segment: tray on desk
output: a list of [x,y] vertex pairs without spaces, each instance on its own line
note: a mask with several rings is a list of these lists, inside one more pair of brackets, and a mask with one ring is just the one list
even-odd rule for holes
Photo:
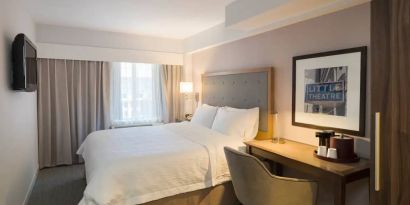
[[357,156],[357,154],[354,154],[354,158],[350,159],[336,159],[325,157],[318,155],[317,154],[317,150],[315,150],[313,154],[316,157],[323,160],[337,163],[352,163],[360,161],[360,157]]

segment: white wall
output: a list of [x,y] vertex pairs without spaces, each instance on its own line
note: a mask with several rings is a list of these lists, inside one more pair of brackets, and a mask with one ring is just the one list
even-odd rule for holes
[[[271,19],[267,17],[268,21],[259,18],[251,18],[254,26],[259,25],[254,29],[248,30],[250,27],[240,29],[241,26],[237,26],[239,28],[233,28],[236,26],[227,27],[224,22],[187,38],[183,40],[184,47],[184,51],[192,53],[233,41],[242,39],[269,31],[301,22],[317,17],[335,12],[371,1],[369,0],[341,0],[325,1],[316,1],[312,3],[314,1],[290,1],[284,4],[284,8],[278,7],[273,10],[275,18]],[[247,3],[236,9],[240,10],[249,6]],[[264,5],[270,7],[269,4],[276,4],[267,1]],[[320,6],[311,6],[316,3],[319,5],[324,2],[328,2]],[[250,8],[250,10],[259,10],[258,6],[254,6],[254,8]],[[242,13],[239,18],[244,17]],[[256,17],[258,16],[256,11],[255,12]],[[242,23],[246,24],[247,20]],[[281,4],[278,0],[277,4]],[[262,21],[266,22],[261,24]]]
[[129,49],[107,48],[89,46],[69,45],[58,44],[42,43],[37,43],[38,55],[39,58],[63,59],[84,60],[98,61],[117,62],[128,62],[145,63],[160,64],[183,65],[183,55],[178,53],[155,52],[149,51],[145,51]]
[[121,49],[127,49],[144,51],[157,52],[178,53],[182,53],[182,40],[165,38],[145,36],[135,34],[131,34],[85,29],[50,25],[36,24],[36,36],[37,42],[46,43],[72,45],[86,46]]
[[0,200],[0,204],[11,205],[21,205],[25,199],[35,178],[38,168],[37,131],[37,102],[36,93],[15,92],[10,89],[10,80],[9,78],[11,66],[11,43],[16,34],[21,32],[26,34],[30,39],[35,40],[35,32],[34,25],[27,13],[21,10],[21,6],[19,6],[19,0],[2,0],[0,5],[0,107]]
[[182,40],[143,36],[139,35],[110,32],[67,27],[46,25],[36,25],[36,37],[38,45],[39,57],[42,58],[68,59],[83,60],[116,61],[164,64],[183,65],[183,51]]

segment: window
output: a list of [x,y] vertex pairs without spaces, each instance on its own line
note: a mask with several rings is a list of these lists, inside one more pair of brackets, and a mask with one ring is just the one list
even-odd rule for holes
[[116,126],[121,125],[128,125],[143,124],[161,122],[162,120],[162,96],[159,65],[138,63],[127,63],[121,62],[119,63],[112,63],[111,70],[112,68],[111,93],[111,115],[112,125]]

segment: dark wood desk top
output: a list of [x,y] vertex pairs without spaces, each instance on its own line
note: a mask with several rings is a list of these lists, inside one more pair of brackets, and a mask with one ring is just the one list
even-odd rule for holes
[[362,159],[358,162],[354,163],[335,163],[322,160],[315,157],[313,153],[316,148],[317,147],[297,142],[288,140],[284,144],[274,143],[270,140],[254,140],[250,141],[244,143],[248,146],[258,148],[265,151],[299,162],[321,169],[325,171],[333,173],[343,177],[368,169],[369,169],[369,163],[367,159]]

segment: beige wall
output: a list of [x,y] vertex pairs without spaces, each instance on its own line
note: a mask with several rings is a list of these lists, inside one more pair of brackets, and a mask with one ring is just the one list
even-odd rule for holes
[[[282,137],[310,144],[317,145],[317,140],[314,134],[316,130],[293,126],[291,125],[292,81],[292,57],[294,56],[313,53],[360,46],[370,46],[370,4],[367,3],[362,5],[335,13],[292,25],[255,36],[201,51],[192,55],[192,71],[196,91],[201,91],[200,75],[207,72],[223,71],[239,69],[245,69],[272,66],[275,68],[274,91],[274,103],[275,109],[279,114],[279,123]],[[359,182],[348,187],[348,204],[368,204],[368,198],[367,185],[363,182]],[[363,156],[369,156],[369,147],[368,138],[357,141],[357,151]],[[331,194],[321,194],[321,204],[326,204],[331,203]]]
[[31,40],[35,40],[35,32],[34,25],[27,13],[21,10],[18,0],[1,0],[0,7],[0,204],[15,205],[19,205],[23,204],[33,182],[34,182],[38,167],[37,152],[37,124],[36,93],[15,92],[10,89],[10,82],[9,78],[11,66],[11,43],[16,34],[21,32],[27,34]]
[[279,113],[280,117],[281,132],[284,137],[303,142],[316,145],[317,140],[314,136],[315,130],[298,127],[291,125],[292,79],[292,57],[300,55],[366,45],[370,45],[370,7],[368,3],[357,7],[292,25],[255,36],[219,46],[192,54],[192,61],[193,77],[195,84],[195,89],[200,92],[200,77],[201,73],[272,66],[275,68],[274,91],[274,102],[275,110]]

